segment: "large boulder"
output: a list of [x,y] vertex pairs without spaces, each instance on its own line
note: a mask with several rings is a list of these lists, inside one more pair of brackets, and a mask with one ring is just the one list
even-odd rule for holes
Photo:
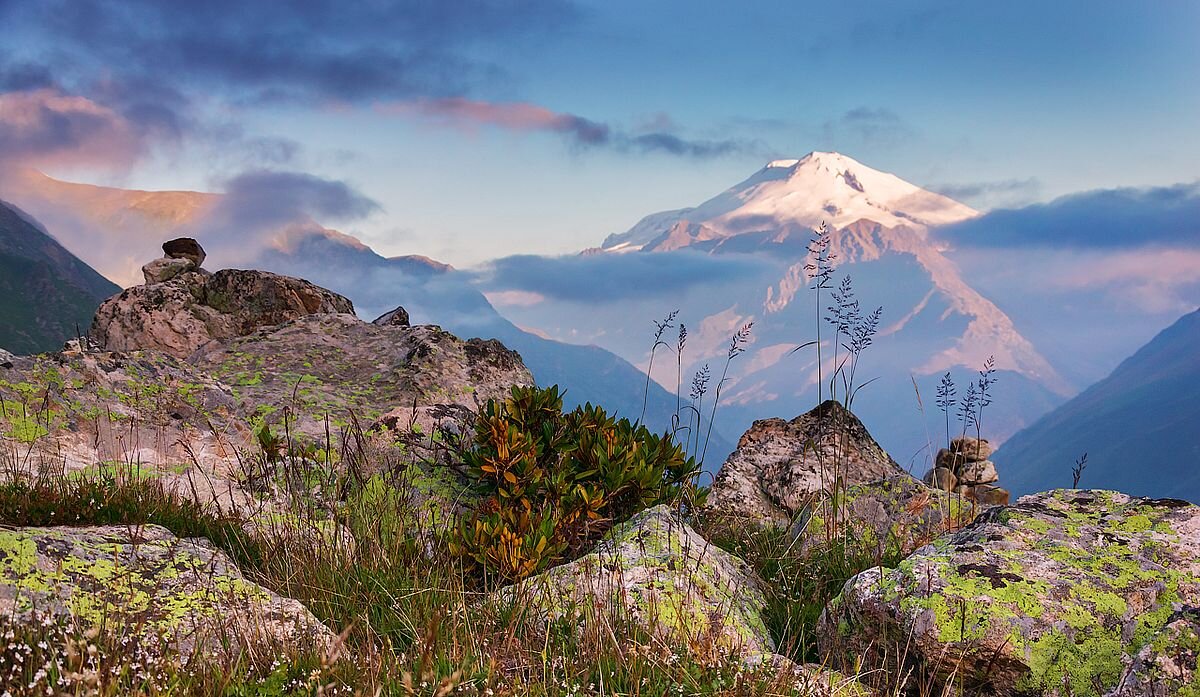
[[[154,349],[183,359],[211,341],[243,336],[261,327],[274,326],[306,315],[336,313],[354,314],[353,304],[342,296],[303,280],[262,271],[229,269],[213,273],[170,268],[165,280],[127,289],[105,301],[97,311],[88,335],[104,349],[114,351]],[[146,273],[148,282],[169,270],[165,268]],[[163,265],[179,264],[182,260],[163,260]]]
[[82,629],[104,625],[109,636],[129,636],[145,647],[161,642],[185,656],[197,655],[227,661],[248,651],[259,659],[289,650],[321,650],[331,646],[336,636],[298,601],[281,597],[246,579],[226,555],[203,539],[179,539],[162,527],[148,526],[21,528],[0,531],[0,621],[24,623],[69,623]]
[[583,631],[608,631],[596,623],[609,622],[613,629],[648,633],[669,650],[682,647],[703,659],[734,653],[758,662],[774,654],[774,644],[761,615],[766,603],[757,578],[745,562],[712,545],[663,505],[642,512],[609,532],[592,553],[498,592],[492,602],[513,604],[531,621],[562,620],[580,622]]
[[747,521],[763,525],[787,525],[796,513],[812,502],[815,494],[833,492],[841,488],[905,474],[898,464],[877,444],[857,417],[836,401],[830,400],[788,422],[779,418],[756,421],[740,439],[737,449],[727,459],[714,481],[705,509],[706,515],[728,521]]
[[0,368],[11,368],[16,357],[15,355],[8,351],[0,348]]
[[[464,341],[435,326],[373,325],[348,314],[315,314],[219,343],[213,342],[195,353],[188,362],[231,387],[243,411],[257,414],[268,423],[279,423],[286,412],[291,432],[324,439],[327,427],[335,433],[356,423],[365,429],[399,407],[417,408],[439,406],[444,413],[462,413],[455,405],[472,411],[491,398],[505,398],[514,385],[532,385],[534,380],[519,355],[493,340],[472,339]],[[391,423],[406,426],[399,416]]]
[[1180,613],[1200,604],[1200,507],[1182,501],[1132,498],[1116,492],[1060,490],[1023,497],[1014,506],[990,508],[968,527],[919,550],[892,569],[872,568],[852,578],[821,618],[819,630],[822,649],[832,660],[862,661],[862,670],[916,671],[935,681],[954,682],[968,691],[1008,695],[1027,694],[1096,695],[1117,687],[1130,666]]

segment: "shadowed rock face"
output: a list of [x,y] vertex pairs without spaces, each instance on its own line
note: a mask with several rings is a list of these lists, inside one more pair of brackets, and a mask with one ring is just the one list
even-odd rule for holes
[[[1179,500],[1134,498],[1111,491],[1058,490],[1020,498],[1014,506],[991,508],[969,526],[915,552],[894,569],[872,568],[850,579],[822,617],[818,631],[823,651],[832,658],[863,659],[862,670],[902,671],[912,667],[939,680],[965,681],[965,689],[1005,695],[1029,694],[1096,695],[1115,689],[1132,674],[1149,675],[1164,657],[1145,647],[1170,640],[1171,632],[1187,635],[1187,626],[1168,627],[1200,602],[1200,508]],[[898,666],[896,656],[904,647],[907,664]]]
[[860,421],[838,402],[830,400],[791,421],[775,418],[758,421],[742,436],[737,449],[726,461],[715,479],[706,509],[707,514],[724,518],[746,520],[765,525],[784,525],[819,492],[833,491],[838,485],[849,486],[906,474],[874,440]]
[[163,640],[186,657],[196,653],[229,659],[245,651],[269,655],[278,647],[319,650],[331,645],[335,635],[296,600],[283,598],[244,578],[228,556],[203,539],[179,539],[160,526],[141,526],[21,528],[0,531],[0,608],[0,617],[19,622],[74,621],[86,625],[104,623],[112,635],[128,632],[143,643]]
[[96,314],[88,335],[106,350],[125,351],[144,349],[158,350],[180,358],[185,358],[210,341],[243,336],[261,327],[271,326],[312,314],[341,313],[353,314],[354,308],[348,299],[303,280],[261,271],[245,270],[222,270],[212,275],[197,270],[180,273],[163,282],[129,288],[103,302]]

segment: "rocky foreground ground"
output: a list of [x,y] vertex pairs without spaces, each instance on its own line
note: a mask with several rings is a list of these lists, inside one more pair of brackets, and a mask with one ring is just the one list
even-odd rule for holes
[[[505,607],[505,620],[546,628],[569,626],[576,640],[617,641],[628,635],[662,661],[731,666],[763,676],[774,693],[821,694],[1186,695],[1200,692],[1200,508],[1183,501],[1140,499],[1109,491],[1057,490],[1008,501],[982,440],[964,438],[948,444],[923,482],[906,473],[871,438],[865,426],[840,404],[829,401],[790,421],[766,419],[745,432],[698,511],[658,505],[619,522],[587,554],[516,583],[466,593],[463,607]],[[145,268],[146,284],[125,290],[101,305],[88,338],[56,354],[16,356],[0,351],[0,464],[5,482],[152,481],[215,519],[235,522],[248,539],[272,540],[278,550],[327,549],[347,571],[364,564],[386,524],[382,517],[355,528],[350,492],[371,492],[404,510],[415,557],[435,567],[442,533],[479,505],[456,457],[482,405],[534,380],[517,355],[495,341],[461,340],[434,326],[410,326],[402,307],[370,324],[356,317],[350,300],[299,279],[256,271],[205,271],[200,246],[176,240]],[[47,512],[54,525],[0,528],[0,626],[132,626],[136,642],[161,644],[184,661],[196,655],[227,662],[301,652],[332,655],[355,621],[338,623],[317,594],[306,603],[282,595],[266,575],[245,573],[219,544],[152,525],[74,525]],[[779,584],[814,570],[799,565],[782,580],[750,552],[761,538],[781,542],[779,555],[818,561],[848,548],[874,550],[876,562],[848,572],[827,603],[810,609],[811,636],[778,622]],[[446,693],[504,689],[532,668],[496,650],[487,678],[415,676]],[[634,660],[617,652],[615,672]],[[592,682],[576,691],[609,694]],[[637,685],[609,691],[649,694]],[[721,692],[692,683],[687,692]],[[22,519],[22,512],[9,510],[3,522]]]

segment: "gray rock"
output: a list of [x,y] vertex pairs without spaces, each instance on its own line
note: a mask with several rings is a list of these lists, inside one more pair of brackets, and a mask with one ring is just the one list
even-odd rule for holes
[[1115,688],[1148,639],[1162,632],[1175,613],[1200,604],[1200,507],[1178,500],[1133,498],[1116,492],[1059,490],[1020,498],[1014,506],[988,509],[970,526],[915,552],[894,569],[872,568],[852,578],[822,616],[818,630],[822,651],[838,665],[840,659],[861,660],[861,671],[881,669],[897,675],[913,668],[920,683],[952,681],[963,690],[996,694],[1095,694]]
[[958,485],[957,477],[952,470],[944,467],[936,467],[927,472],[923,479],[924,483],[932,488],[948,492],[953,492]]
[[13,367],[16,356],[10,352],[1,348],[0,349],[0,368],[10,369]]
[[[527,621],[540,623],[563,618],[583,624],[620,618],[612,630],[647,632],[670,647],[687,647],[702,659],[732,652],[758,662],[774,653],[774,643],[761,615],[766,603],[758,580],[745,562],[710,544],[664,506],[656,506],[613,528],[591,554],[493,594],[492,602],[514,605]],[[587,627],[593,630],[609,631],[609,627]]]
[[[416,406],[418,411],[438,405],[444,411],[456,405],[472,411],[489,399],[507,397],[514,385],[532,385],[534,380],[517,354],[496,341],[462,340],[435,326],[400,327],[372,325],[347,314],[314,314],[221,343],[213,342],[195,353],[188,363],[234,388],[240,409],[249,413],[262,409],[276,416],[266,420],[276,425],[285,410],[291,415],[291,431],[323,442],[327,426],[338,430],[354,420],[365,429],[399,408]],[[395,413],[397,426],[405,416]]]
[[952,440],[950,444],[950,450],[955,453],[963,456],[968,462],[973,461],[980,461],[988,459],[994,450],[986,439],[979,439],[968,436],[961,436]]
[[158,525],[79,528],[21,528],[0,530],[0,548],[8,552],[0,557],[0,617],[9,622],[69,621],[86,628],[104,623],[111,633],[120,627],[154,643],[161,636],[185,657],[198,653],[232,660],[240,654],[274,646],[308,650],[331,646],[336,636],[296,600],[280,596],[246,579],[227,556],[203,539],[179,539]]
[[998,481],[999,477],[994,464],[989,460],[962,463],[957,472],[958,483],[969,485],[988,484]]
[[786,526],[795,514],[809,504],[818,493],[906,474],[874,440],[860,421],[838,402],[830,400],[789,422],[778,418],[757,421],[741,438],[737,448],[726,461],[714,481],[704,513],[711,518],[729,521],[747,521],[762,525]]
[[106,350],[123,351],[154,349],[183,359],[208,342],[243,336],[261,327],[273,326],[304,316],[320,313],[353,313],[353,305],[348,299],[303,280],[261,271],[223,270],[211,275],[192,271],[185,271],[164,282],[130,288],[104,302],[97,311],[88,335]]
[[408,312],[402,307],[398,305],[395,309],[384,314],[372,321],[372,324],[383,326],[401,326],[405,327],[410,326],[410,320]]
[[164,252],[168,258],[189,260],[193,263],[195,268],[200,268],[206,258],[206,254],[201,245],[194,238],[178,238],[165,242],[162,246]]
[[191,260],[180,258],[160,258],[152,261],[141,267],[146,285],[166,282],[188,271],[196,270],[196,265]]

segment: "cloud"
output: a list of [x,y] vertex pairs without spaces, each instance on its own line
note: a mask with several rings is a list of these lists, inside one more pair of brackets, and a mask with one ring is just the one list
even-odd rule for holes
[[204,2],[166,2],[139,0],[111,3],[100,0],[48,0],[36,3],[0,4],[0,21],[7,27],[41,34],[56,47],[50,59],[62,70],[112,71],[121,82],[135,76],[162,84],[184,83],[218,88],[246,101],[326,100],[351,103],[387,97],[458,93],[471,83],[497,77],[498,67],[471,57],[474,48],[514,35],[546,37],[577,20],[582,13],[566,0],[461,0],[451,3],[404,0],[393,2],[348,3],[337,0],[303,0],[285,3],[246,3],[239,0],[208,0]]
[[558,133],[577,145],[588,146],[604,144],[611,140],[612,134],[608,126],[573,114],[555,112],[538,105],[527,103],[496,103],[472,100],[460,97],[450,97],[437,99],[420,99],[408,102],[393,103],[379,107],[380,112],[398,114],[414,114],[439,125],[471,128],[487,126],[517,131],[542,131]]
[[325,223],[354,221],[363,219],[380,210],[379,204],[341,181],[325,179],[304,173],[263,170],[254,170],[241,173],[225,182],[225,193],[204,225],[208,227],[219,227],[239,235],[252,231],[271,231],[284,225],[320,220]]
[[[755,143],[733,139],[713,140],[692,140],[664,131],[629,133],[576,114],[554,111],[543,106],[522,102],[503,103],[474,100],[461,97],[425,98],[381,104],[376,109],[384,113],[418,117],[439,126],[471,129],[490,127],[513,131],[554,133],[562,137],[572,146],[579,148],[607,148],[615,151],[641,154],[656,153],[698,158],[709,158],[745,152],[757,152],[761,149]],[[673,125],[668,116],[658,115],[654,123]]]
[[8,166],[32,163],[82,165],[120,163],[131,163],[144,151],[146,144],[135,123],[113,110],[88,98],[66,94],[53,87],[0,94],[0,165]]
[[962,247],[994,248],[1015,247],[1097,248],[1124,249],[1155,245],[1182,245],[1193,248],[1200,246],[1200,184],[1181,184],[1169,187],[1099,190],[1068,195],[1047,203],[993,211],[980,217],[938,229],[935,235]]
[[1034,177],[1029,178],[959,184],[932,185],[927,188],[959,201],[969,204],[977,208],[989,208],[998,206],[1011,207],[1030,204],[1038,195],[1042,186],[1040,180]]
[[661,295],[677,295],[695,286],[707,286],[753,278],[765,272],[763,268],[776,266],[775,262],[757,256],[745,255],[716,257],[686,250],[666,253],[599,254],[555,257],[524,255],[507,257],[492,262],[477,274],[479,283],[491,293],[500,291],[533,294],[543,298],[584,302],[604,302],[626,299],[641,299]]
[[860,106],[845,112],[837,118],[826,122],[823,128],[826,139],[833,140],[848,137],[865,144],[876,145],[892,145],[914,136],[916,131],[897,114],[889,109]]

